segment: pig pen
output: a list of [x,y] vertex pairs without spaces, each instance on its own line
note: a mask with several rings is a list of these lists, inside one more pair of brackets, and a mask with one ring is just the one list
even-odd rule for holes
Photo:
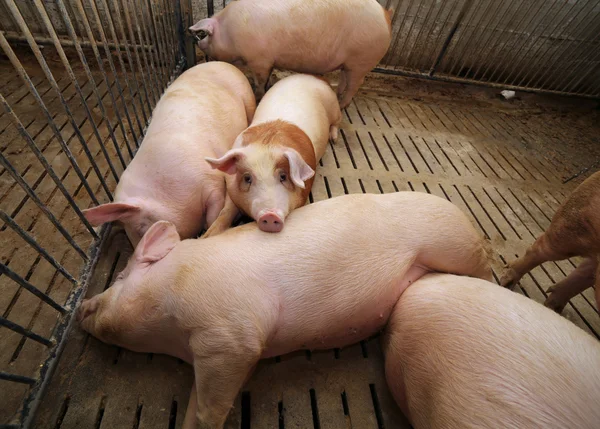
[[[203,14],[217,12],[224,5],[217,2],[110,0],[0,1],[0,141],[2,145],[0,251],[2,255],[0,278],[0,428],[181,428],[193,379],[191,366],[168,356],[139,354],[104,344],[82,332],[71,317],[80,300],[105,290],[133,252],[123,232],[104,227],[96,231],[84,222],[79,210],[109,201],[121,174],[141,141],[154,105],[168,84],[196,60],[193,46],[184,29]],[[462,209],[494,248],[493,271],[497,282],[504,263],[517,258],[547,227],[558,206],[580,182],[600,167],[597,32],[586,38],[584,30],[597,27],[599,2],[590,1],[558,10],[558,0],[543,16],[555,16],[539,28],[537,2],[442,2],[386,2],[396,7],[393,48],[345,111],[338,140],[331,144],[318,168],[310,202],[350,193],[427,192],[446,198]],[[263,361],[238,397],[227,422],[227,428],[410,428],[385,386],[378,336],[341,350],[295,353]],[[499,47],[522,44],[520,39],[502,41],[502,31],[525,38],[523,51],[513,50],[517,60],[504,63],[498,75],[527,73],[534,68],[527,55],[550,53],[537,67],[557,73],[582,56],[575,48],[585,48],[585,63],[554,85],[543,87],[483,79],[463,68],[451,69],[455,59],[471,58],[468,68],[483,70],[506,53]],[[548,287],[570,273],[579,261],[575,259],[545,264],[526,275],[514,290],[542,303]],[[591,288],[573,299],[562,315],[600,339],[600,317]],[[513,13],[491,10],[509,3],[524,9],[518,24],[532,31],[518,33],[499,21]],[[470,32],[478,31],[472,45],[499,46],[497,51],[468,56],[462,51]],[[585,96],[590,99],[528,93],[520,89]],[[505,101],[499,89],[517,89],[517,96]],[[564,48],[572,62],[554,59]],[[405,78],[396,74],[424,77],[431,80]],[[273,81],[286,74],[278,70]]]

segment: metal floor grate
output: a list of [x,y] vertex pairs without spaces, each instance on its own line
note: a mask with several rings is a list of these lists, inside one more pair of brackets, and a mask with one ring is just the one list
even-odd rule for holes
[[[493,269],[497,279],[504,261],[514,259],[549,225],[552,214],[581,178],[563,185],[563,180],[584,167],[575,155],[570,162],[552,148],[571,147],[584,143],[597,144],[598,126],[591,121],[569,129],[570,121],[543,122],[543,115],[526,115],[527,107],[500,108],[494,103],[477,103],[431,93],[426,97],[381,95],[381,91],[364,91],[346,111],[339,139],[327,152],[318,170],[311,197],[314,202],[346,193],[384,193],[408,190],[433,193],[456,203],[491,242],[496,254]],[[345,349],[325,352],[302,352],[263,361],[237,400],[227,424],[227,428],[406,428],[410,427],[392,400],[385,384],[378,337]],[[57,429],[138,428],[177,428],[181,426],[192,381],[192,368],[170,357],[138,354],[102,344],[75,328],[39,412],[36,427]],[[89,295],[97,294],[109,285],[114,274],[123,267],[131,251],[123,234],[118,234],[107,245],[90,284]],[[522,279],[517,291],[539,301],[545,300],[545,290],[574,269],[575,260],[544,264]],[[600,339],[600,318],[591,289],[571,300],[563,315],[596,337]],[[540,106],[528,108],[539,113]]]

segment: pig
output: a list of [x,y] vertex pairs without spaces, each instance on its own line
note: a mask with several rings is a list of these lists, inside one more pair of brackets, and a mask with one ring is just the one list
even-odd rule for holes
[[597,429],[600,421],[600,343],[578,327],[533,300],[483,280],[445,274],[428,274],[415,281],[400,297],[389,319],[383,340],[386,379],[392,395],[415,429],[458,428],[464,429],[497,428],[564,428]]
[[315,0],[308,2],[304,0],[245,0],[232,2],[213,17],[201,20],[188,29],[197,37],[199,47],[208,57],[241,65],[247,65],[253,74],[256,86],[255,93],[258,100],[264,95],[269,78],[274,67],[302,73],[323,74],[340,69],[341,73],[337,93],[342,109],[348,105],[363,82],[365,75],[375,67],[386,53],[391,41],[391,19],[393,11],[382,8],[376,0]]
[[358,194],[342,196],[305,206],[293,212],[285,229],[280,234],[264,234],[254,222],[230,229],[219,235],[202,240],[181,240],[172,224],[164,221],[154,224],[146,233],[123,271],[108,290],[82,303],[77,316],[83,329],[103,341],[136,351],[169,354],[192,364],[195,372],[195,382],[187,415],[188,427],[194,427],[194,415],[202,428],[221,428],[239,390],[259,359],[276,356],[297,350],[342,347],[369,337],[384,326],[393,307],[405,288],[427,272],[438,271],[490,279],[491,272],[483,239],[460,210],[445,199],[422,193],[400,192],[386,195]]
[[317,164],[325,152],[329,139],[336,140],[341,119],[341,112],[334,92],[325,80],[310,75],[296,74],[279,81],[269,90],[258,106],[250,127],[237,138],[232,149],[218,159],[206,158],[207,162],[214,168],[227,173],[227,198],[223,209],[217,219],[203,236],[208,237],[219,234],[229,227],[240,211],[255,219],[260,229],[269,232],[278,232],[282,230],[286,217],[292,210],[305,204],[311,189]]
[[170,85],[155,107],[149,127],[138,152],[121,176],[114,195],[114,202],[98,206],[84,211],[85,218],[94,226],[118,220],[123,226],[134,248],[150,226],[160,220],[168,220],[175,225],[181,237],[188,238],[194,237],[204,228],[212,225],[225,203],[224,175],[203,163],[198,163],[196,159],[211,156],[221,156],[231,148],[238,134],[245,129],[252,120],[256,104],[249,82],[239,70],[230,64],[221,62],[213,62],[195,66],[185,72]]
[[506,287],[513,287],[524,275],[543,262],[561,260],[576,256],[580,256],[584,258],[577,268],[564,279],[548,289],[549,295],[544,304],[560,314],[570,299],[595,284],[595,298],[600,308],[600,270],[599,266],[600,250],[600,172],[596,172],[579,185],[553,216],[550,226],[527,250],[524,255],[508,265],[499,283]]

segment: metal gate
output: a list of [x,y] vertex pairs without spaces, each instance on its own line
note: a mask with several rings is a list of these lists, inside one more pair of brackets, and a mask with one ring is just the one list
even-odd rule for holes
[[393,7],[393,39],[388,53],[376,71],[388,73],[467,83],[473,83],[508,89],[518,89],[595,98],[600,97],[600,1],[596,0],[378,0],[385,8]]
[[166,87],[187,65],[195,63],[192,39],[183,35],[192,21],[190,0],[0,0],[0,215],[1,223],[0,304],[0,428],[28,427],[41,396],[65,344],[65,336],[73,322],[73,313],[85,293],[89,276],[98,257],[98,248],[109,227],[96,231],[84,218],[81,209],[113,200],[112,191],[140,144],[154,107]]

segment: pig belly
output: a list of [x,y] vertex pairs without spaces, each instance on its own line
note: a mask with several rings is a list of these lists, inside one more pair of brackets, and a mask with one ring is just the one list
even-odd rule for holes
[[292,352],[300,349],[319,350],[345,347],[354,344],[375,334],[385,326],[396,303],[408,286],[430,271],[426,267],[414,265],[388,289],[387,295],[369,295],[376,300],[357,298],[357,302],[350,302],[354,309],[353,315],[349,317],[345,308],[338,308],[334,311],[330,310],[339,304],[335,302],[319,302],[318,307],[323,307],[321,311],[315,311],[322,317],[309,319],[303,318],[301,314],[297,316],[289,316],[289,320],[280,327],[264,353],[263,358],[276,356]]

